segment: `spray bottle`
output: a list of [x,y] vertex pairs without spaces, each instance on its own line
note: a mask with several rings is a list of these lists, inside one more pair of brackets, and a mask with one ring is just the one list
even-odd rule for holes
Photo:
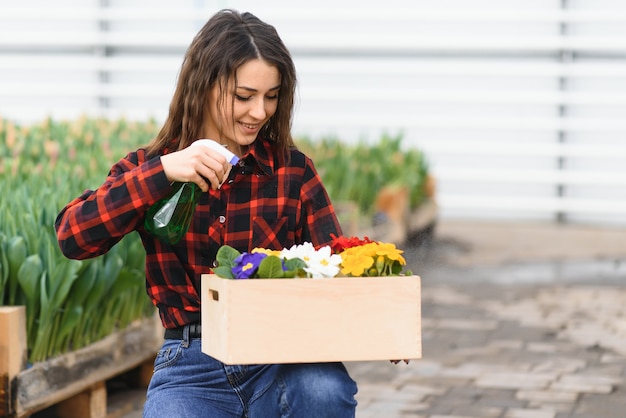
[[[202,191],[194,182],[174,182],[172,185],[172,191],[164,198],[160,200],[148,209],[144,224],[146,230],[155,237],[164,242],[170,244],[177,244],[187,232],[190,224]],[[206,146],[222,154],[228,161],[232,165],[237,164],[240,158],[220,144],[213,140],[209,139],[200,139],[193,142],[191,146]]]

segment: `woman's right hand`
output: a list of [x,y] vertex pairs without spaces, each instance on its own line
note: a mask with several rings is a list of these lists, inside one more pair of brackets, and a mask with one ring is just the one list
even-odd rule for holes
[[161,161],[165,174],[170,181],[187,182],[192,182],[198,185],[205,193],[209,188],[218,189],[227,177],[232,167],[221,154],[207,147],[199,146],[190,146],[185,149],[161,156]]

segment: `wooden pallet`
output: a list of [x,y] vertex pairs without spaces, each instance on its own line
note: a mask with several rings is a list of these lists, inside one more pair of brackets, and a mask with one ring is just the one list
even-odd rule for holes
[[56,415],[60,418],[105,418],[107,414],[107,396],[106,381],[114,377],[132,371],[139,385],[146,385],[151,375],[153,359],[163,340],[162,327],[157,317],[137,321],[126,328],[84,348],[27,367],[26,360],[27,349],[26,344],[25,307],[0,307],[0,417],[21,418],[54,406]]

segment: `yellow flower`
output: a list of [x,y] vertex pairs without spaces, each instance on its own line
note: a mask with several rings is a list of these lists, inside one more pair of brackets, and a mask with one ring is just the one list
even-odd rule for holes
[[346,250],[341,254],[342,258],[342,266],[341,271],[343,274],[358,277],[363,275],[365,271],[371,267],[374,263],[374,259],[367,255],[357,251],[352,251]]
[[275,256],[280,257],[280,251],[267,249],[263,248],[255,248],[250,252],[253,253],[260,253],[265,254],[269,256]]
[[397,249],[393,243],[378,243],[378,247],[376,251],[376,255],[383,256],[393,261],[398,261],[402,265],[406,265],[406,261],[402,255],[401,255],[404,251]]

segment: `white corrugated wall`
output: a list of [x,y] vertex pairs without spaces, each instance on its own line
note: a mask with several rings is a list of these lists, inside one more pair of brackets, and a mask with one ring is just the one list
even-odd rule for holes
[[194,33],[216,9],[227,7],[251,11],[276,26],[294,56],[299,76],[299,98],[294,133],[315,138],[333,134],[347,141],[376,140],[383,134],[403,135],[405,146],[423,149],[438,180],[438,195],[442,218],[551,220],[626,226],[626,2],[613,0],[496,0],[316,1],[314,6],[291,1],[111,0],[19,1],[0,0],[0,116],[26,123],[47,117],[72,118],[82,114],[162,119],[166,112],[182,56]]

